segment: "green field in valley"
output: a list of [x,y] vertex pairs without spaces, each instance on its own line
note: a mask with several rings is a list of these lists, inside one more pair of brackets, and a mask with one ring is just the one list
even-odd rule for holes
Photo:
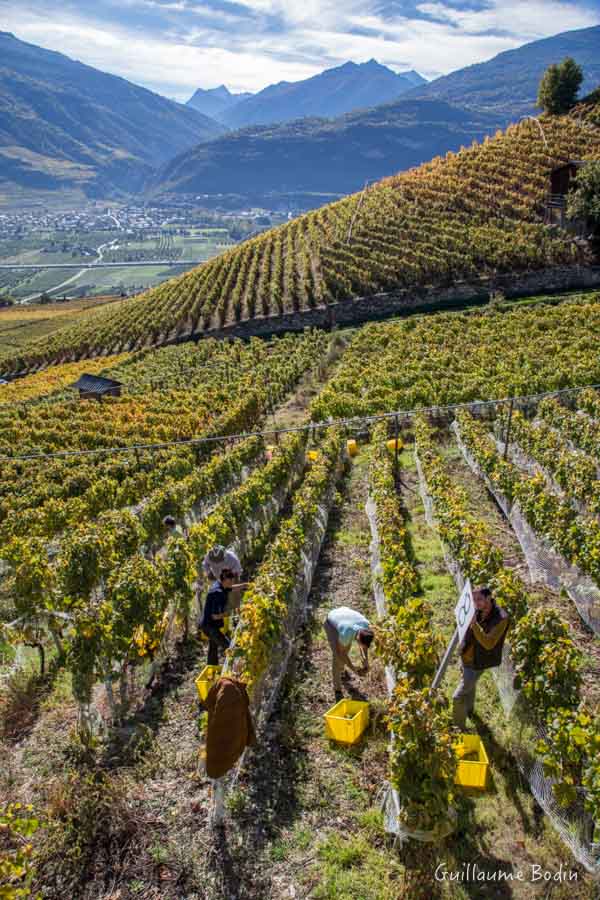
[[[23,238],[0,239],[0,264],[14,263],[40,266],[38,270],[0,270],[0,292],[4,290],[17,300],[27,299],[43,292],[71,297],[96,296],[108,293],[135,293],[160,284],[173,275],[181,274],[196,263],[206,261],[235,245],[226,228],[195,227],[187,229],[185,234],[169,233],[180,229],[167,226],[145,235],[125,233],[121,230],[108,231],[54,232],[46,230]],[[98,250],[101,246],[103,262],[123,263],[123,267],[83,269],[78,273],[76,269],[48,268],[49,265],[81,263],[86,265],[98,258]],[[163,259],[178,263],[174,269],[169,266],[127,266],[131,262],[153,261]],[[189,267],[181,266],[183,261],[189,261]]]

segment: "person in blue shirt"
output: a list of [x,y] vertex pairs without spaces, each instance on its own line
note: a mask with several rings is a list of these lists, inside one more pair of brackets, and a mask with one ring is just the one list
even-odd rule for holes
[[219,580],[214,581],[207,594],[202,616],[199,623],[199,627],[209,640],[207,664],[215,666],[219,665],[219,649],[226,650],[230,645],[229,639],[223,630],[229,595],[234,586],[234,573],[228,569],[223,569],[220,573]]
[[[333,682],[336,700],[340,700],[342,696],[342,688],[341,677],[346,666],[359,676],[363,676],[369,671],[368,651],[374,636],[369,622],[362,614],[347,607],[341,607],[331,611],[328,615],[324,625],[332,652],[332,670]],[[362,663],[358,668],[351,662],[349,652],[355,641],[358,646]]]

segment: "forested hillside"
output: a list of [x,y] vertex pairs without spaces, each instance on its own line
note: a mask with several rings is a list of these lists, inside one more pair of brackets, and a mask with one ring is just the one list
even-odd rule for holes
[[63,55],[19,40],[12,34],[0,32],[0,184],[14,184],[24,188],[52,190],[77,187],[90,196],[108,196],[116,190],[132,192],[140,188],[153,169],[183,150],[223,132],[223,127],[197,111],[174,102],[120,78],[74,61]]
[[117,307],[100,310],[78,324],[32,344],[18,355],[6,356],[1,366],[5,372],[43,363],[125,350],[251,318],[305,309],[351,297],[370,295],[396,288],[442,285],[488,273],[512,273],[577,262],[579,253],[568,233],[544,225],[544,207],[552,168],[567,158],[590,159],[600,156],[599,102],[597,98],[566,116],[526,120],[485,141],[384,180],[369,189],[308,214],[250,240],[190,272]]
[[591,91],[600,85],[600,26],[565,32],[499,54],[489,61],[460,69],[419,88],[410,94],[411,98],[416,97],[443,100],[449,103],[456,103],[497,116],[499,125],[504,125],[524,115],[535,113],[538,85],[547,66],[571,55],[584,71],[583,94]]
[[365,182],[420,163],[434,155],[456,149],[495,131],[497,122],[492,117],[436,100],[401,100],[397,102],[348,114],[335,119],[305,118],[284,124],[252,126],[185,151],[163,167],[149,185],[150,195],[187,194],[203,191],[246,194],[250,192],[296,192],[349,193],[361,187]]

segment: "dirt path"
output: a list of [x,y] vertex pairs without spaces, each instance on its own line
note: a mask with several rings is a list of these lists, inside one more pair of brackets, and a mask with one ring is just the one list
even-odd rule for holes
[[348,337],[339,333],[332,336],[331,344],[326,358],[322,362],[321,371],[306,374],[300,381],[297,387],[283,403],[279,405],[275,411],[267,417],[264,426],[264,430],[292,428],[307,423],[309,419],[309,408],[312,401],[318,394],[325,383],[333,377],[347,343]]

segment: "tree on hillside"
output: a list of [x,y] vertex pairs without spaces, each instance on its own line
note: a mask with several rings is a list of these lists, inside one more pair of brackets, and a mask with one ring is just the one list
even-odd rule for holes
[[579,219],[587,222],[591,228],[594,236],[594,242],[596,246],[600,245],[600,160],[589,162],[578,171],[575,188],[569,192],[567,202],[567,217],[572,220]]
[[579,89],[583,80],[583,73],[581,68],[572,57],[567,57],[559,64],[553,64],[548,67],[543,76],[540,83],[537,102],[538,106],[542,108],[544,112],[552,114],[560,114],[568,112],[576,103]]

